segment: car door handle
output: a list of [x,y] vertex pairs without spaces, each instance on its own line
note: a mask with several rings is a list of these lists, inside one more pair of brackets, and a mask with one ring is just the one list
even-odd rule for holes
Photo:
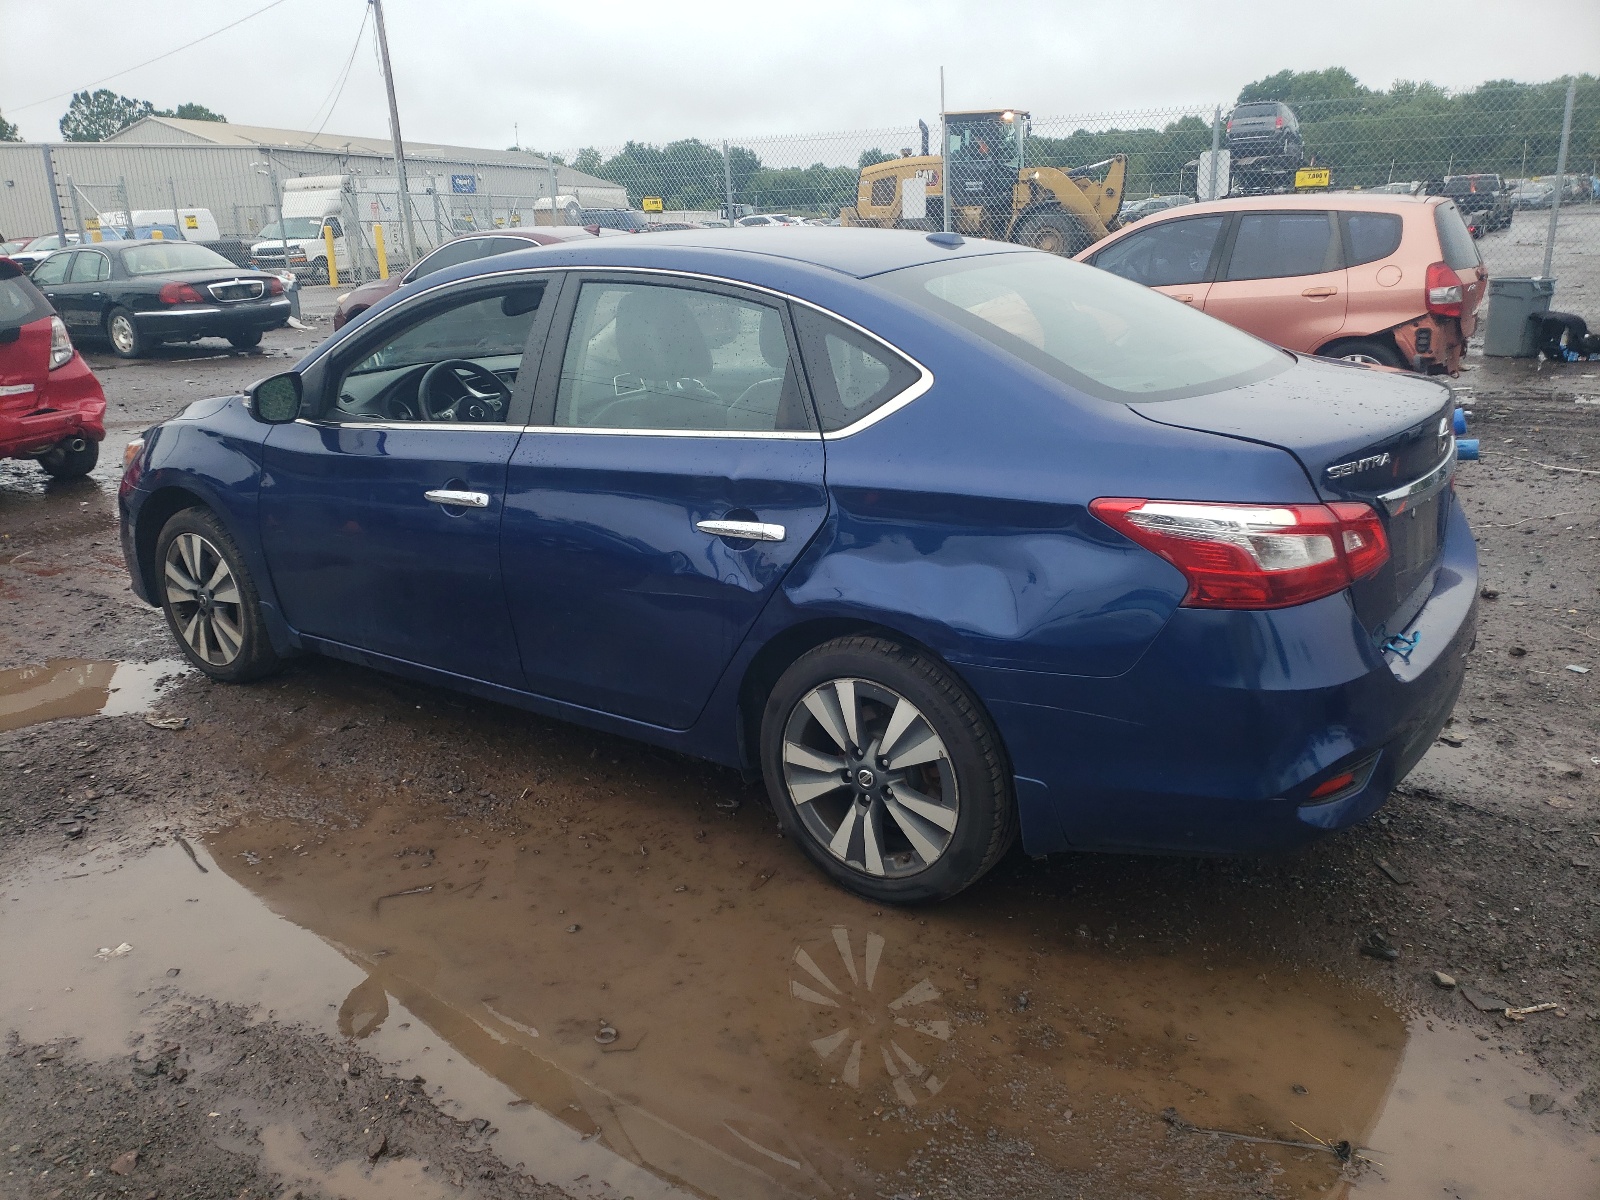
[[1176,294],[1171,297],[1185,304],[1192,304],[1195,297],[1191,294]]
[[1331,287],[1316,287],[1303,290],[1301,294],[1307,298],[1323,298],[1330,297],[1337,294],[1337,288]]
[[489,497],[486,493],[451,489],[437,489],[424,492],[424,499],[439,504],[452,507],[487,508],[489,504]]
[[704,520],[696,523],[696,530],[718,537],[767,542],[780,542],[785,539],[786,530],[783,525],[753,521],[731,520]]

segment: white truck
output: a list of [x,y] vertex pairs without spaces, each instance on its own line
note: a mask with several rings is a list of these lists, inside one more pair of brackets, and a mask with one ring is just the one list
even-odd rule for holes
[[350,257],[343,226],[345,219],[345,188],[351,177],[335,175],[303,177],[287,180],[283,188],[280,219],[265,226],[250,247],[251,264],[259,269],[278,271],[288,270],[312,283],[323,284],[329,281],[326,230],[331,228],[334,238],[335,266],[344,273],[350,269]]

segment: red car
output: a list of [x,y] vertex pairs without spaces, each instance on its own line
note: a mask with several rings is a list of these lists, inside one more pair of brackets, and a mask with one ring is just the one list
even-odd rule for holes
[[465,235],[445,243],[427,255],[402,276],[368,282],[338,297],[332,323],[335,330],[406,284],[443,268],[504,252],[581,238],[603,236],[626,236],[618,231],[591,225],[508,229]]
[[65,325],[18,263],[0,257],[0,458],[35,458],[49,475],[62,479],[83,476],[95,466],[104,432],[105,397],[100,384],[72,343]]

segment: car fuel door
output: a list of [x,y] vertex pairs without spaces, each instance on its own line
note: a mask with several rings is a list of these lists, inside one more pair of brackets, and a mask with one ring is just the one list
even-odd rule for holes
[[682,729],[692,725],[752,624],[826,517],[822,445],[807,402],[786,305],[764,294],[659,275],[594,274],[568,281],[536,398],[536,424],[522,437],[510,464],[502,542],[509,601],[529,688],[540,695],[664,727]]
[[263,547],[285,618],[298,633],[327,643],[510,687],[523,681],[501,578],[499,544],[507,465],[524,423],[557,282],[546,272],[463,282],[420,295],[390,311],[306,372],[306,415],[271,431],[264,450],[260,512]]

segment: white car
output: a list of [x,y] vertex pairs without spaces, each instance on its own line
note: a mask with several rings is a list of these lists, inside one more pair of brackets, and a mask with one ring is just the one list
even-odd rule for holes
[[740,218],[737,223],[740,227],[787,227],[801,224],[802,222],[785,214],[757,214]]

